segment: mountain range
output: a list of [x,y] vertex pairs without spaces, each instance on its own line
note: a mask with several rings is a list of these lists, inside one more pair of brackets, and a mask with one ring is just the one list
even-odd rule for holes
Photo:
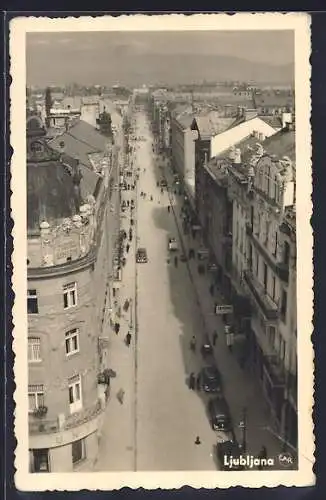
[[203,81],[222,81],[226,80],[278,84],[292,84],[294,80],[294,64],[278,65],[267,62],[259,63],[236,57],[207,54],[200,55],[184,54],[130,54],[126,53],[120,58],[109,52],[106,60],[102,50],[101,56],[96,54],[83,60],[83,54],[73,60],[69,57],[62,57],[62,54],[52,54],[50,64],[47,53],[39,54],[37,60],[29,57],[27,51],[27,85],[36,85],[65,84],[75,82],[86,85],[93,84],[113,85],[117,83],[134,87],[145,83],[174,85],[180,83],[199,83]]

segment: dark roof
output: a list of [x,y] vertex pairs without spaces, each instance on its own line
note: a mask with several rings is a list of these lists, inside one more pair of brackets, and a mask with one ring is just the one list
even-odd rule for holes
[[[94,195],[97,185],[102,181],[100,177],[77,160],[66,154],[62,155],[49,146],[49,142],[45,136],[45,131],[41,126],[41,122],[32,117],[27,122],[27,224],[29,230],[38,231],[40,223],[45,220],[52,225],[60,223],[63,218],[70,217],[77,213],[82,202],[89,194]],[[34,148],[36,143],[39,148]]]
[[275,129],[282,128],[282,118],[279,116],[273,115],[267,116],[269,115],[259,115],[259,118],[266,123]]
[[199,134],[202,139],[206,139],[223,132],[228,129],[233,122],[234,122],[234,118],[226,117],[222,117],[216,112],[212,111],[204,115],[200,115],[195,117],[194,121],[197,125],[198,130]]
[[61,135],[54,138],[49,144],[52,148],[58,151],[62,151],[60,143],[64,142],[64,150],[66,154],[74,158],[78,158],[81,164],[92,169],[92,165],[87,155],[95,153],[104,152],[108,141],[107,137],[103,136],[92,126],[80,119],[76,124],[71,127]]
[[44,220],[50,223],[70,216],[76,213],[76,205],[78,202],[71,177],[60,162],[52,161],[48,162],[27,164],[27,182],[28,192],[27,217],[28,229],[38,230],[40,222]]
[[268,155],[277,155],[277,157],[281,159],[284,156],[288,156],[295,163],[295,133],[293,130],[289,131],[285,129],[283,129],[278,132],[272,136],[266,139],[262,144],[265,151]]

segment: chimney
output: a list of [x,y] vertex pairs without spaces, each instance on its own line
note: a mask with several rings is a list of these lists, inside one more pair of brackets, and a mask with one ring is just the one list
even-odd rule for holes
[[241,150],[238,148],[235,149],[235,154],[234,163],[237,164],[241,164]]

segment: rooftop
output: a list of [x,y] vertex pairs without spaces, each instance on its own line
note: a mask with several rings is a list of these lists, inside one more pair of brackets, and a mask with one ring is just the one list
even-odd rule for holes
[[95,128],[83,120],[80,120],[72,126],[66,131],[49,142],[50,147],[57,151],[62,152],[74,158],[78,158],[80,163],[91,169],[93,168],[90,160],[89,155],[96,153],[103,152],[106,150],[108,142],[108,138],[99,133]]
[[266,153],[269,155],[277,155],[277,157],[281,158],[285,156],[289,157],[295,163],[295,131],[291,130],[282,129],[274,135],[266,139],[262,144]]
[[254,94],[254,100],[257,108],[258,106],[267,107],[285,107],[289,106],[292,107],[294,103],[294,98],[291,92],[280,92],[278,93],[274,91],[267,92],[259,93]]
[[199,134],[202,139],[206,139],[223,132],[228,129],[233,122],[234,122],[234,118],[221,117],[218,112],[212,111],[204,115],[200,115],[195,117],[193,121],[193,125],[197,127]]

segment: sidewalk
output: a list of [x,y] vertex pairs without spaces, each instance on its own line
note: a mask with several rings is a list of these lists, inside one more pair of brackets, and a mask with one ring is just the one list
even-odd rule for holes
[[[242,444],[242,429],[238,426],[242,419],[244,406],[247,411],[246,441],[248,454],[257,455],[264,444],[267,449],[268,457],[275,457],[275,468],[279,468],[277,457],[282,450],[282,443],[270,432],[266,428],[273,428],[272,420],[267,405],[264,400],[261,387],[248,371],[240,368],[239,363],[234,354],[230,352],[226,344],[223,321],[220,317],[214,314],[214,302],[223,303],[214,286],[215,294],[211,296],[209,288],[213,281],[212,277],[208,272],[203,275],[198,273],[199,259],[195,258],[187,261],[188,270],[195,289],[199,308],[202,314],[203,330],[202,334],[207,334],[211,341],[214,331],[218,332],[218,337],[214,351],[214,357],[223,377],[225,396],[228,402],[233,419],[236,438]],[[189,249],[192,248],[196,251],[201,245],[198,234],[194,240],[191,235],[185,235],[182,230],[181,213],[182,197],[172,194],[169,189],[169,194],[183,250],[187,258]],[[166,178],[171,182],[172,174],[166,168]]]
[[[133,225],[133,238],[131,242],[127,239],[124,243],[124,249],[127,243],[131,246],[129,252],[123,251],[126,258],[126,264],[123,268],[120,288],[115,297],[116,303],[112,316],[120,323],[120,330],[117,335],[110,325],[109,311],[107,313],[106,324],[109,331],[108,336],[110,340],[109,351],[110,366],[116,371],[117,377],[111,379],[110,396],[105,410],[99,443],[99,453],[94,465],[94,471],[133,471],[135,466],[135,332],[135,271],[136,229]],[[137,209],[137,190],[122,191],[122,201],[134,198],[136,207],[134,213]],[[127,207],[126,217],[121,219],[121,228],[128,233],[130,225],[131,210]],[[131,335],[131,343],[129,347],[125,344],[125,336],[129,331]],[[120,390],[124,391],[123,404],[119,402],[117,395]],[[123,306],[126,299],[130,301],[128,311],[123,312]],[[118,317],[119,308],[121,308],[121,316]]]

